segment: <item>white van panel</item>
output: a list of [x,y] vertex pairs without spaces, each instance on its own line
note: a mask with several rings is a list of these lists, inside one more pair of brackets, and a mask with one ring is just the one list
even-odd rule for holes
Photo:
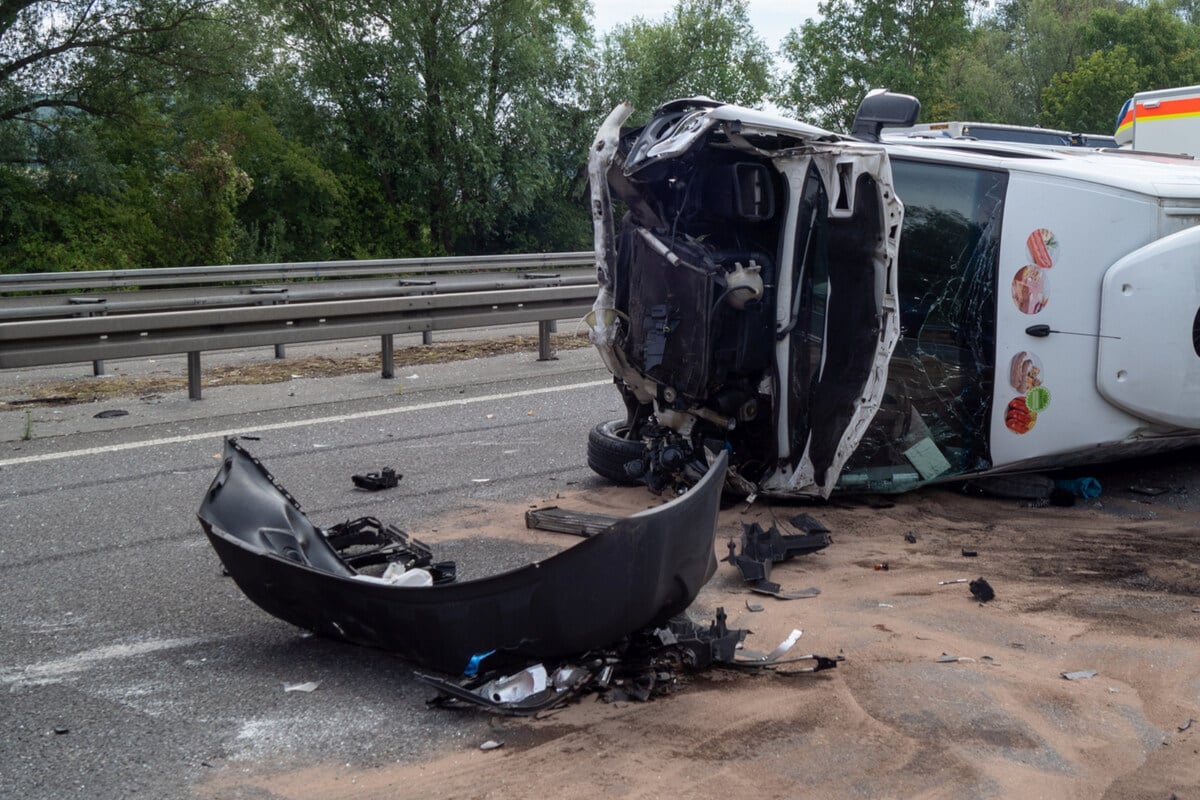
[[1169,425],[1200,428],[1200,357],[1193,337],[1200,309],[1200,227],[1194,227],[1148,245],[1119,260],[1104,276],[1101,306],[1101,334],[1107,338],[1100,339],[1096,379],[1099,392],[1112,403],[1138,416]]
[[[991,438],[993,467],[1001,467],[1039,457],[1093,447],[1098,443],[1122,441],[1135,433],[1141,422],[1109,403],[1096,391],[1097,349],[1102,284],[1105,273],[1120,256],[1142,247],[1159,235],[1159,206],[1154,199],[1117,189],[1015,171],[1011,174],[1005,212],[997,290],[997,332]],[[1042,337],[1028,335],[1027,328],[1042,324],[1057,332]],[[1033,237],[1040,236],[1045,249],[1037,247]]]

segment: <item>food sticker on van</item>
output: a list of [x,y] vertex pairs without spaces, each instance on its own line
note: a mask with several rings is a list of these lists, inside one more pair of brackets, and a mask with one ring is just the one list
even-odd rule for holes
[[1049,406],[1050,400],[1050,392],[1046,387],[1040,386],[1029,389],[1024,398],[1027,407],[1030,411],[1035,413],[1044,411]]
[[1052,267],[1057,257],[1058,243],[1052,231],[1044,228],[1036,230],[1027,237],[1027,244],[1032,260],[1037,267],[1048,269]]
[[1039,313],[1048,303],[1048,272],[1034,265],[1026,265],[1017,271],[1012,281],[1011,291],[1014,302],[1020,311],[1030,315]]
[[1017,434],[1026,434],[1035,426],[1038,414],[1034,411],[1030,410],[1024,397],[1018,397],[1010,401],[1005,411],[1005,426]]
[[1020,351],[1013,358],[1010,364],[1010,384],[1017,392],[1025,393],[1036,387],[1042,386],[1042,363],[1038,355],[1025,351]]

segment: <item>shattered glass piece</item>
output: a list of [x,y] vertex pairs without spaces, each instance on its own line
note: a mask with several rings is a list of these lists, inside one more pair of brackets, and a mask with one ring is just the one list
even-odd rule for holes
[[1099,674],[1097,670],[1090,669],[1088,670],[1081,670],[1061,673],[1062,677],[1069,681],[1083,680],[1093,678]]

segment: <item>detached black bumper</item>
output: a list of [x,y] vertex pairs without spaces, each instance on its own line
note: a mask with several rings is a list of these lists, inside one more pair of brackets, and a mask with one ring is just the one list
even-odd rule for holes
[[400,587],[362,580],[271,474],[234,440],[228,440],[222,464],[198,511],[200,522],[231,577],[254,603],[278,618],[323,635],[393,651],[425,667],[460,674],[472,656],[496,650],[496,656],[540,660],[566,657],[610,645],[645,627],[662,625],[687,608],[716,569],[714,535],[727,458],[724,452],[703,479],[686,494],[662,506],[625,518],[557,555],[513,571],[473,581],[423,587]]

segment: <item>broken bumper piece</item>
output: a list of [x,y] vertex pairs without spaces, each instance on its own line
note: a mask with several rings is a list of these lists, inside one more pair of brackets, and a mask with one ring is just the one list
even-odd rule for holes
[[[322,530],[309,521],[296,501],[257,460],[231,438],[226,443],[223,462],[198,511],[199,521],[227,571],[247,597],[273,616],[326,636],[393,651],[427,668],[461,674],[473,655],[495,650],[494,662],[559,659],[604,648],[637,631],[663,625],[686,608],[717,568],[713,547],[720,494],[725,475],[726,455],[721,454],[704,478],[686,494],[659,507],[617,520],[611,527],[554,556],[513,571],[467,582],[415,587],[390,585],[359,574],[353,558],[339,549],[339,529]],[[384,541],[377,536],[366,547],[394,546],[404,559],[429,561],[419,542],[409,539]]]
[[[527,716],[549,711],[589,693],[610,702],[647,701],[670,692],[678,685],[681,672],[701,670],[715,666],[752,670],[770,670],[785,675],[817,672],[835,668],[844,658],[815,655],[791,656],[787,655],[802,634],[798,629],[768,655],[739,649],[749,630],[727,628],[725,611],[718,607],[715,620],[707,626],[698,625],[682,614],[657,628],[640,631],[617,645],[552,667],[541,662],[509,675],[496,673],[463,679],[448,679],[417,673],[414,677],[438,691],[428,704],[440,708],[480,708],[506,716]],[[812,661],[808,666],[796,667],[791,665]]]

